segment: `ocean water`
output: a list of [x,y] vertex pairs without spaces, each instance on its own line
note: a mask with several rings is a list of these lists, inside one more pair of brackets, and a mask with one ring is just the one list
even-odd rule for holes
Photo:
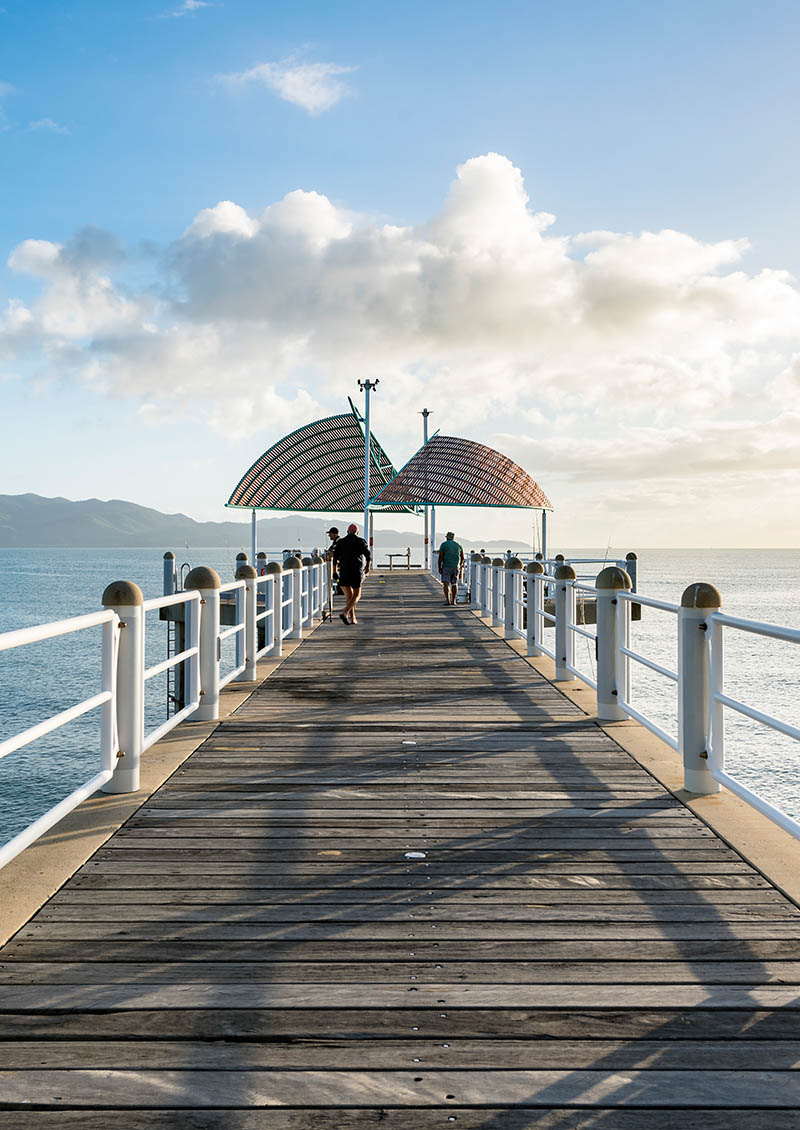
[[[114,579],[135,580],[148,599],[162,592],[162,551],[155,549],[0,549],[0,632],[99,610],[104,587]],[[723,609],[733,615],[800,628],[800,550],[644,550],[639,553],[639,592],[677,604],[686,585],[701,580],[715,584],[723,596]],[[100,690],[100,628],[0,653],[0,741]],[[20,830],[99,769],[99,712],[93,712],[0,761],[0,844]],[[800,725],[800,647],[725,629],[726,693],[790,724]],[[776,804],[800,819],[800,744],[726,710],[726,746],[728,770]],[[642,621],[633,625],[632,648],[675,671],[677,664],[676,616],[644,608]],[[676,685],[634,664],[632,703],[674,735],[677,712]],[[157,677],[147,684],[146,729],[152,729],[166,717],[166,680]],[[153,612],[146,617],[146,645],[148,666],[166,657],[166,627]],[[233,578],[235,555],[221,549],[193,550],[190,565],[212,565],[225,581]],[[592,675],[595,659],[590,641],[577,640],[577,665]],[[566,548],[560,551],[575,557],[604,557],[604,551]],[[223,671],[233,666],[233,640],[223,644]],[[406,549],[380,545],[378,557]]]

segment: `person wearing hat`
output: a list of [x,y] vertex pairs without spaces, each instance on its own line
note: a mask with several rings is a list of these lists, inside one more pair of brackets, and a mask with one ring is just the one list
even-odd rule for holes
[[454,532],[447,532],[446,539],[439,548],[438,555],[438,570],[442,577],[446,605],[456,605],[459,578],[462,574],[464,561],[464,555],[462,546],[454,540]]
[[337,539],[334,545],[333,554],[334,569],[338,569],[339,583],[346,600],[345,609],[339,616],[346,625],[357,623],[355,607],[360,597],[363,577],[369,574],[371,562],[370,550],[365,540],[358,535],[358,526],[354,523],[348,526],[347,536]]
[[[332,526],[327,532],[327,536],[331,539],[330,544],[325,553],[325,560],[333,563],[335,547],[340,537],[338,527]],[[335,565],[332,565],[332,572],[331,581],[336,584],[335,591],[336,595],[343,595]]]

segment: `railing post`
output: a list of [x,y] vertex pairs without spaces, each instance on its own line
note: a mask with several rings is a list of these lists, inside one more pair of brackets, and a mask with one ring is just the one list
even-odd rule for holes
[[267,556],[265,552],[261,551],[257,553],[255,567],[259,576],[264,576],[267,572]]
[[315,554],[311,557],[312,563],[312,577],[314,581],[313,590],[316,594],[313,610],[314,614],[321,618],[324,604],[324,562],[322,556]]
[[632,591],[637,591],[638,581],[638,561],[637,554],[629,551],[626,555],[626,570],[631,580]]
[[291,616],[292,614],[291,629],[288,634],[288,638],[299,640],[303,639],[302,594],[302,585],[303,565],[301,559],[295,556],[290,556],[284,563],[285,569],[290,571],[292,591]]
[[528,564],[527,571],[526,641],[527,645],[526,652],[528,656],[541,656],[543,653],[540,646],[540,642],[542,626],[539,614],[540,610],[540,602],[539,598],[540,588],[535,577],[544,574],[544,565],[537,559]]
[[683,593],[678,618],[678,741],[684,767],[684,787],[690,794],[705,795],[718,792],[720,787],[711,774],[708,743],[711,699],[706,647],[707,629],[707,617],[721,609],[721,598],[717,589],[710,584],[698,583],[689,586]]
[[504,569],[504,584],[505,588],[504,603],[504,639],[510,639],[515,638],[517,634],[515,627],[516,609],[516,601],[518,582],[517,577],[521,577],[522,561],[517,557],[513,556],[506,559]]
[[470,595],[470,602],[473,609],[480,608],[481,598],[481,555],[473,552],[470,556],[470,569],[469,573]]
[[313,565],[313,559],[309,556],[302,558],[303,572],[303,587],[305,592],[306,598],[303,621],[304,627],[312,627],[314,618],[313,611],[313,582],[314,578]]
[[248,555],[244,552],[239,552],[236,556],[234,568],[234,575],[235,577],[240,567],[248,564]]
[[[245,668],[236,679],[237,682],[254,682],[257,677],[257,623],[256,618],[258,610],[257,587],[257,574],[255,568],[247,564],[242,564],[236,571],[235,580],[245,580],[244,600],[246,605],[244,614],[245,630],[243,634],[244,657]],[[241,637],[243,633],[239,633],[237,640]]]
[[561,564],[554,570],[555,588],[555,629],[556,681],[574,681],[575,677],[569,669],[569,665],[574,666],[574,637],[568,626],[568,622],[574,621],[575,594],[571,582],[577,578],[573,566]]
[[490,589],[489,584],[491,565],[491,559],[486,555],[481,555],[480,580],[481,617],[487,617],[490,612]]
[[283,592],[282,578],[283,568],[280,562],[275,561],[265,564],[266,575],[271,579],[265,587],[265,606],[267,610],[272,609],[272,616],[265,619],[265,633],[269,630],[266,626],[271,623],[272,638],[266,654],[272,657],[282,657],[282,622],[283,612],[282,608]]
[[626,571],[614,566],[608,566],[599,573],[595,582],[597,593],[596,615],[597,627],[597,718],[606,721],[618,721],[626,718],[625,712],[619,705],[619,698],[625,698],[625,687],[621,696],[617,683],[619,639],[618,628],[620,621],[618,617],[619,591],[629,591],[632,587],[631,579]]
[[116,794],[138,791],[140,783],[140,764],[144,735],[144,624],[143,595],[138,585],[128,581],[116,581],[107,586],[102,597],[102,605],[116,612],[120,619],[120,629],[116,689],[116,707],[118,738],[117,760],[113,775],[102,787],[102,792]]
[[221,581],[216,571],[208,567],[197,567],[188,574],[184,583],[185,591],[199,591],[200,597],[199,661],[200,679],[200,705],[192,717],[192,721],[204,721],[217,720],[219,716],[220,679],[219,674],[220,646],[219,634],[220,628],[220,595]]
[[172,595],[176,592],[176,571],[175,556],[173,552],[168,551],[164,553],[163,562],[163,595],[167,596]]
[[501,608],[501,588],[500,577],[502,576],[505,563],[503,558],[497,557],[491,561],[492,575],[492,603],[491,607],[492,627],[502,625]]

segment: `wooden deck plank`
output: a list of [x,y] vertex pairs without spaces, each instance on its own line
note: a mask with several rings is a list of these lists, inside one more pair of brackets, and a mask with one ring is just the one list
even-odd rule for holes
[[603,1126],[619,1130],[704,1130],[800,1128],[800,911],[625,753],[606,733],[465,609],[445,609],[426,576],[396,574],[366,588],[358,630],[327,624],[304,642],[0,953],[0,1130],[50,1126],[171,1130],[347,1130],[380,1124],[392,1130],[421,1130],[450,1123],[477,1130]]

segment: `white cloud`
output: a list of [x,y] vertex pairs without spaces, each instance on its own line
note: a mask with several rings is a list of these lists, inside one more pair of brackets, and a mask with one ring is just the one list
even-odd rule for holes
[[48,117],[44,117],[30,122],[27,127],[29,131],[47,131],[65,135],[69,135],[70,131],[67,127],[60,124]]
[[668,499],[722,495],[762,507],[779,479],[782,499],[800,486],[800,289],[785,270],[746,271],[746,239],[708,243],[678,231],[552,235],[552,214],[532,208],[519,170],[498,154],[465,161],[439,213],[417,226],[392,226],[353,214],[315,191],[295,190],[255,215],[230,200],[202,210],[162,257],[154,285],[132,290],[122,282],[123,249],[109,233],[87,228],[62,245],[31,238],[12,250],[9,266],[39,281],[40,293],[32,303],[14,302],[0,319],[0,352],[11,360],[35,356],[37,373],[69,374],[110,396],[139,398],[152,416],[161,410],[204,416],[228,436],[267,431],[272,438],[320,413],[339,410],[356,377],[381,377],[378,433],[399,460],[417,446],[417,413],[424,402],[435,412],[434,425],[498,445],[529,468],[556,500],[605,514],[609,497],[666,507]]
[[202,9],[218,6],[210,0],[185,0],[176,8],[167,10],[159,14],[156,18],[163,19],[179,18],[193,14]]
[[217,79],[231,87],[239,87],[249,84],[265,85],[284,100],[299,106],[313,115],[329,110],[351,92],[347,84],[341,81],[338,76],[350,73],[357,68],[331,63],[301,63],[293,56],[279,61],[260,63],[242,72],[219,75]]

